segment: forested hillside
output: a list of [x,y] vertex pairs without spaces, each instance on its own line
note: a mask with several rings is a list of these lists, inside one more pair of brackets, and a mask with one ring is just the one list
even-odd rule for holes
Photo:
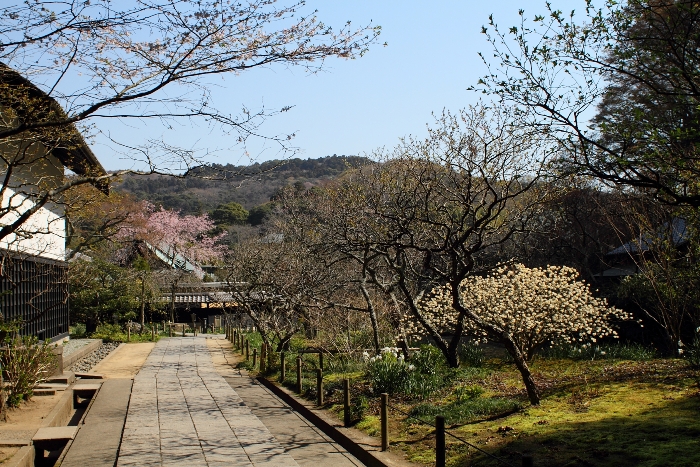
[[113,187],[118,191],[127,192],[139,199],[147,200],[169,209],[179,210],[183,214],[199,214],[210,211],[223,204],[237,202],[248,210],[269,201],[271,196],[284,186],[302,182],[307,188],[336,177],[349,168],[369,162],[367,158],[356,156],[340,156],[334,155],[317,159],[307,159],[273,160],[248,166],[214,165],[206,175],[224,174],[227,180],[208,180],[194,176],[181,179],[167,176],[153,175],[144,176],[132,175],[125,176],[122,181]]

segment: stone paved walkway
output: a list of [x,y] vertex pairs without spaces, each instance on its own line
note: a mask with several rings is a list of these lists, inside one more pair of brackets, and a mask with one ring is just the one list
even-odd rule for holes
[[164,338],[155,346],[138,375],[135,377],[117,465],[122,466],[168,466],[172,465],[205,466],[229,465],[270,467],[297,466],[296,462],[279,444],[262,422],[256,417],[224,379],[215,371],[205,338]]

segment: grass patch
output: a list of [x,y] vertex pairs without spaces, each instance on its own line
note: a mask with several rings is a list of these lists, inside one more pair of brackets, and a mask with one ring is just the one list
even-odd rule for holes
[[656,351],[640,344],[630,343],[621,343],[617,343],[594,345],[583,347],[579,345],[562,345],[543,350],[538,354],[544,358],[555,359],[588,360],[627,360],[644,361],[652,359],[657,356]]
[[497,416],[504,414],[510,414],[522,407],[522,402],[508,398],[496,397],[479,397],[460,401],[455,401],[446,405],[420,404],[416,406],[410,411],[410,415],[418,418],[429,423],[434,424],[436,415],[445,417],[446,423],[450,425],[459,425],[475,421],[475,420]]
[[354,427],[363,431],[371,436],[381,436],[381,431],[380,418],[376,416],[370,415],[362,418]]

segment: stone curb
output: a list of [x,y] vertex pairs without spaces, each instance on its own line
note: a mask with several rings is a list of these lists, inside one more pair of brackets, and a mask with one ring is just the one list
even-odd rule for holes
[[10,459],[3,463],[3,467],[34,467],[35,463],[35,449],[33,445],[25,446],[19,449],[19,451],[13,455]]
[[260,376],[255,379],[302,416],[345,449],[365,465],[369,467],[416,467],[416,465],[391,453],[381,451],[376,440],[354,429],[335,426],[334,421],[329,420],[322,411],[308,407],[284,388],[265,378]]
[[68,368],[74,364],[74,363],[93,352],[97,349],[102,345],[102,339],[99,339],[83,347],[68,356],[63,358],[63,368]]
[[128,345],[127,343],[120,343],[116,348],[111,351],[108,355],[94,365],[87,373],[97,373],[96,370],[101,364],[110,360],[123,346]]

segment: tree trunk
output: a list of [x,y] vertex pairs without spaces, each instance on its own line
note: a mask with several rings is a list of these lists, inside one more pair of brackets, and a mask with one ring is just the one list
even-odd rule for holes
[[360,288],[364,297],[365,298],[373,332],[373,338],[376,355],[380,355],[380,348],[379,335],[378,322],[375,309],[373,303],[369,294],[366,288],[366,283],[364,280],[360,284]]
[[521,374],[531,404],[537,406],[540,402],[540,396],[539,391],[535,383],[524,356],[512,340],[504,336],[501,341],[505,345],[506,349],[513,359],[517,368]]
[[291,333],[280,339],[280,340],[277,346],[276,351],[279,352],[286,350],[288,350],[288,344],[291,339],[294,335],[294,333]]
[[390,290],[389,295],[393,302],[395,310],[395,314],[390,314],[391,322],[392,325],[395,326],[399,333],[399,338],[397,344],[397,346],[401,349],[405,359],[409,359],[409,348],[405,333],[402,325],[401,324],[401,318],[400,305],[398,300],[394,292]]
[[145,323],[145,300],[144,302],[145,294],[145,279],[142,275],[141,279],[142,281],[141,293],[140,314],[140,322],[141,326],[140,330],[140,334],[144,333],[143,332],[144,327]]
[[175,312],[175,301],[176,287],[174,283],[172,284],[171,299],[171,322],[175,322],[174,318]]

